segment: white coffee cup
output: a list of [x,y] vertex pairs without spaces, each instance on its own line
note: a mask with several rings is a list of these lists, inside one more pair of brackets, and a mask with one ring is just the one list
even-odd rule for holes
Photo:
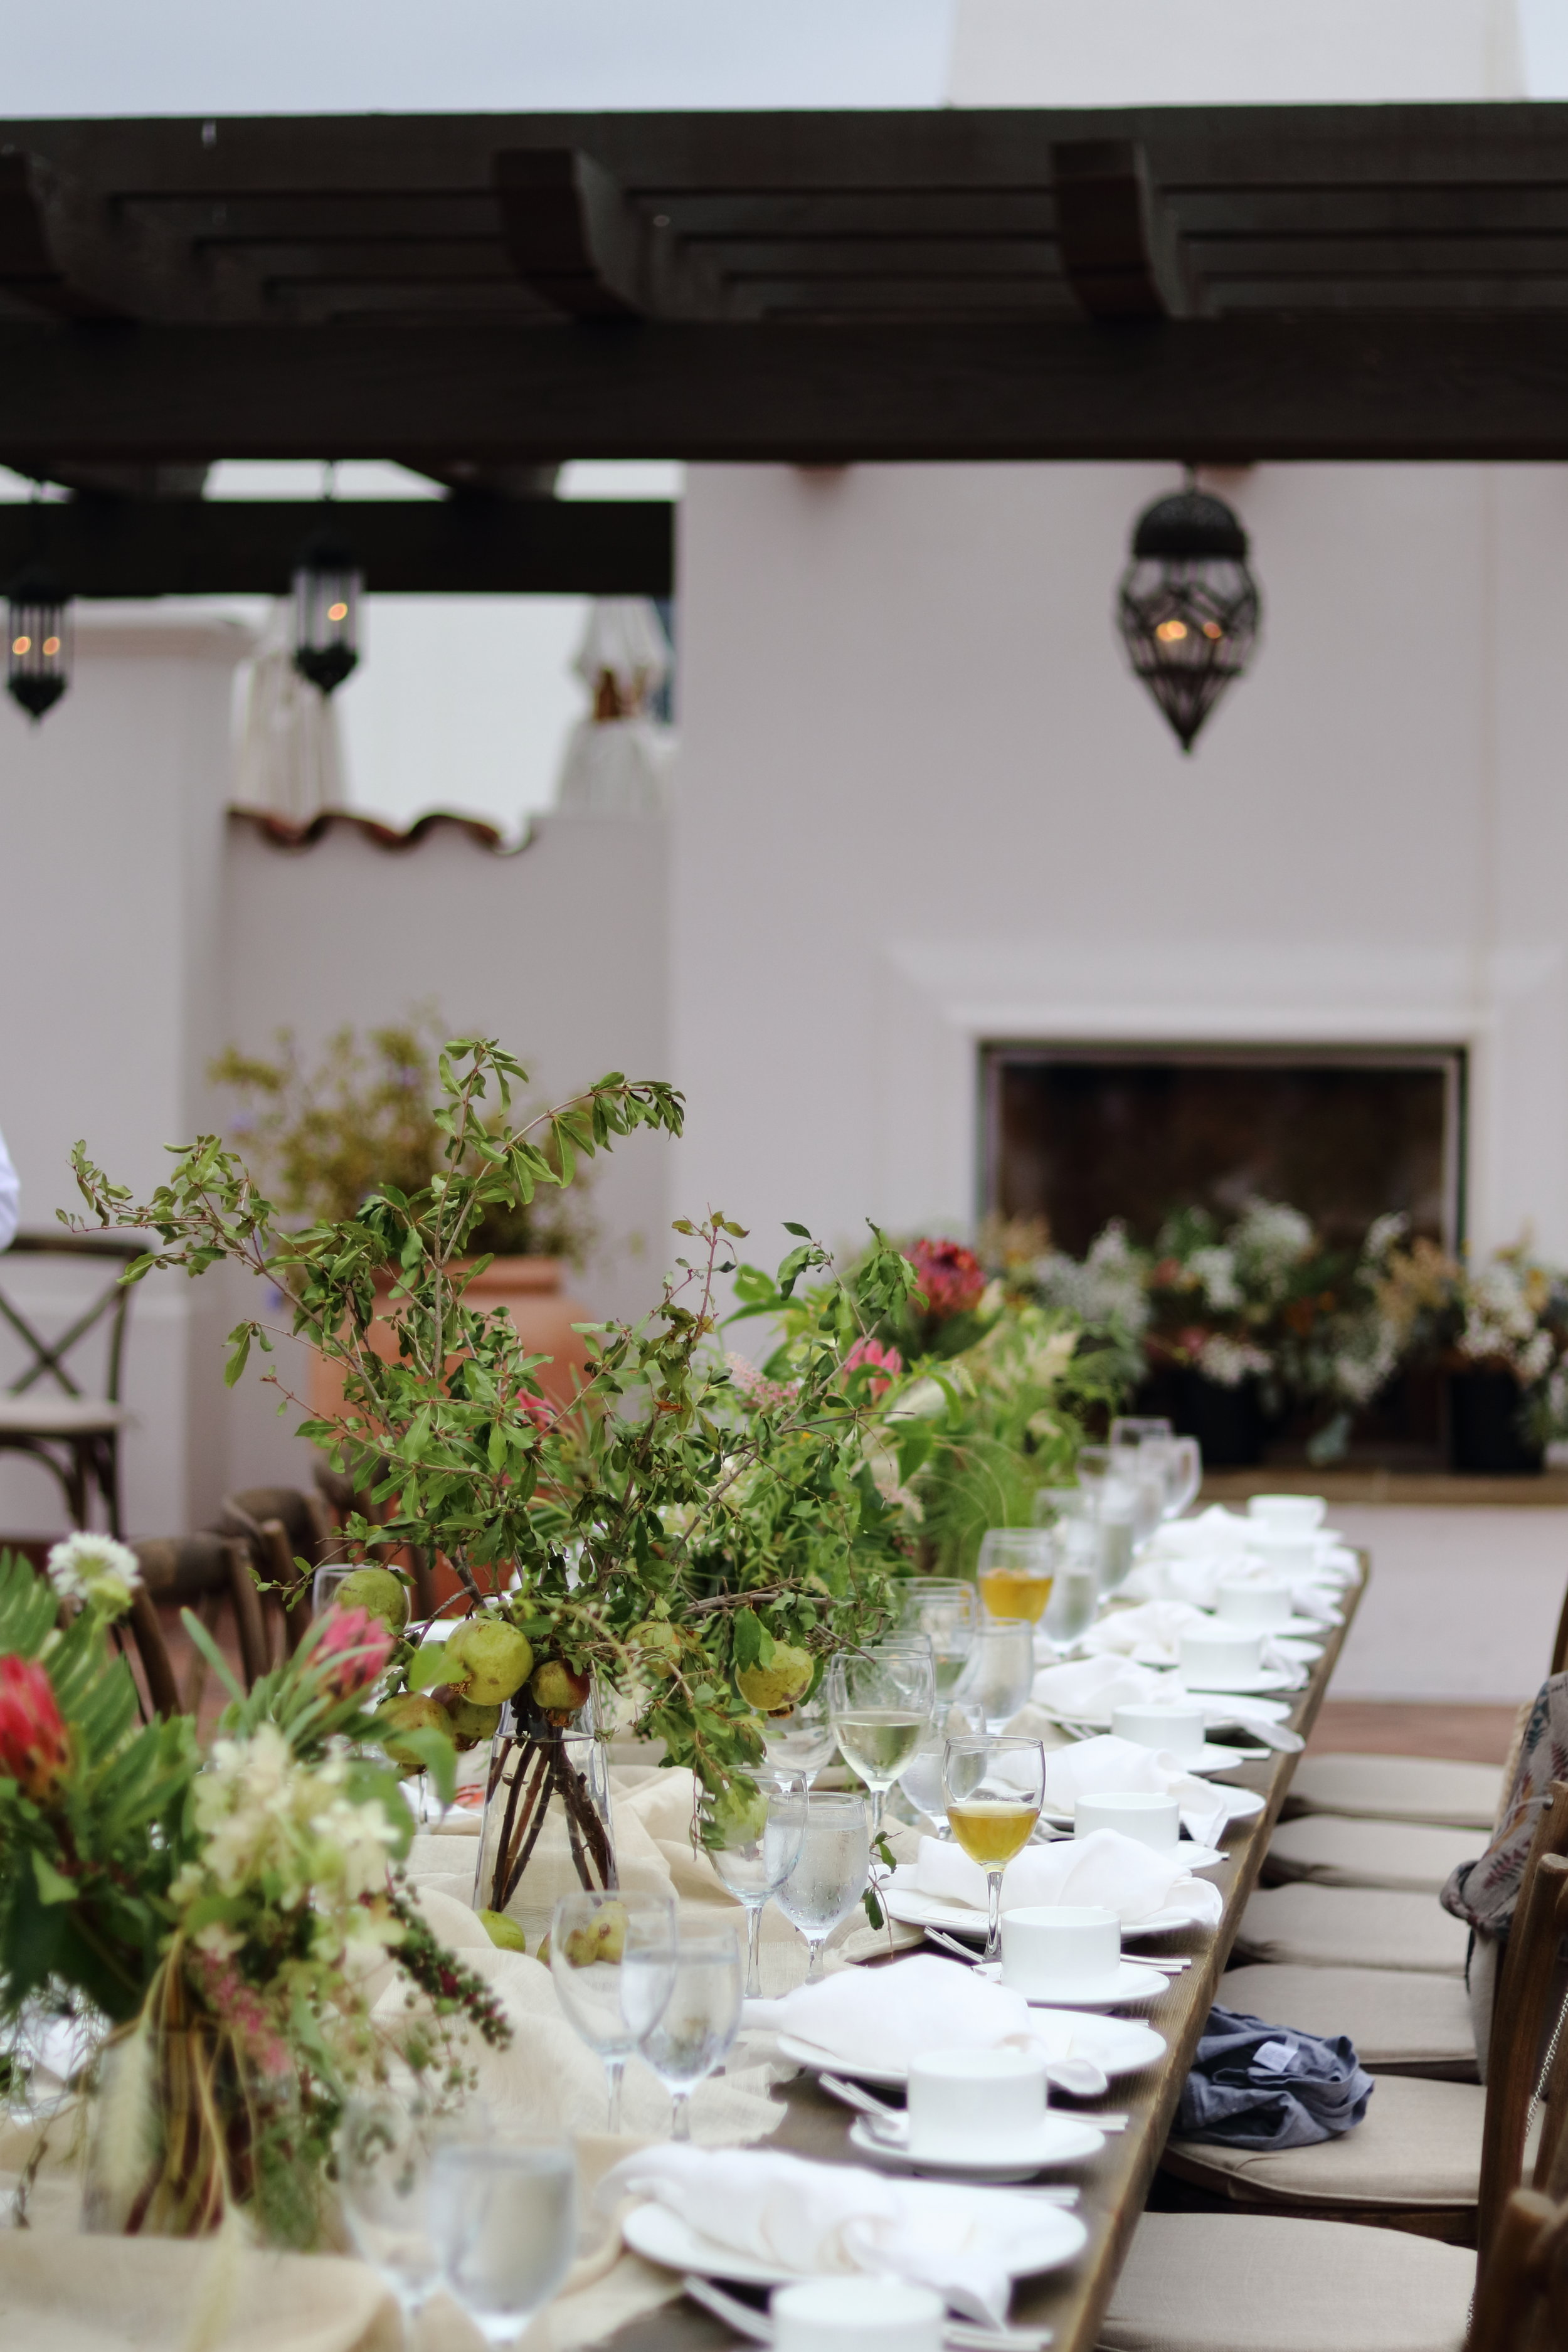
[[1047,2105],[1047,2080],[1044,2057],[1037,2053],[1015,2049],[963,2050],[926,2053],[909,2062],[907,2089],[910,2155],[981,2155],[999,2142],[1026,2140],[1039,2128]]
[[1098,1991],[1114,1979],[1121,1958],[1121,1920],[1114,1911],[1093,1906],[1032,1906],[1002,1913],[1002,1983],[1036,1999],[1065,1998]]
[[1215,1590],[1215,1617],[1222,1623],[1265,1631],[1278,1630],[1291,1622],[1294,1608],[1289,1586],[1277,1581],[1259,1580],[1235,1580],[1221,1582]]
[[1184,1706],[1169,1704],[1142,1704],[1119,1706],[1112,1711],[1112,1734],[1139,1746],[1188,1759],[1199,1756],[1206,1743],[1206,1721],[1203,1709],[1195,1705]]
[[1215,1621],[1201,1630],[1183,1633],[1180,1643],[1180,1673],[1190,1690],[1237,1690],[1256,1683],[1261,1673],[1263,1633]]
[[1249,1518],[1293,1529],[1298,1532],[1313,1530],[1321,1527],[1326,1517],[1327,1501],[1323,1496],[1283,1494],[1253,1496],[1248,1501],[1247,1511]]
[[928,2287],[879,2275],[807,2278],[777,2288],[770,2300],[775,2352],[942,2352],[946,2308],[942,2298]]
[[1278,1577],[1310,1577],[1316,1566],[1321,1539],[1316,1531],[1265,1521],[1255,1524],[1250,1549],[1252,1557]]
[[1161,1852],[1175,1846],[1180,1835],[1180,1807],[1176,1798],[1155,1791],[1106,1791],[1079,1796],[1075,1805],[1074,1836],[1084,1838],[1100,1830],[1112,1830]]

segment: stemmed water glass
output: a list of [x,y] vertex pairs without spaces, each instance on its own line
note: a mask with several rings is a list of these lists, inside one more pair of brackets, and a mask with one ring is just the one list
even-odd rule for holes
[[806,1820],[807,1782],[805,1775],[776,1773],[773,1789],[760,1788],[752,1801],[737,1797],[704,1803],[700,1824],[701,1842],[724,1887],[745,1907],[747,1917],[747,1998],[760,1997],[759,1948],[762,1913],[798,1859]]
[[[646,2027],[662,1975],[666,2000],[674,1983],[677,1922],[675,1899],[656,1895],[583,1890],[563,1896],[555,1904],[550,1932],[551,1969],[562,2009],[576,2033],[604,2061],[608,2088],[607,2130],[614,2135],[621,2129],[622,2084],[626,2063]],[[634,2025],[625,2000],[628,1959],[635,1956],[638,1964],[638,2024]]]
[[975,1587],[965,1580],[920,1577],[913,1580],[906,1591],[900,1630],[928,1638],[932,1652],[934,1685],[938,1701],[952,1695],[960,1681],[973,1649],[979,1616]]
[[[441,2255],[431,2226],[430,2185],[436,2152],[459,2127],[455,2118],[437,2116],[416,2094],[405,2099],[390,2090],[351,2099],[344,2109],[337,2141],[338,2186],[343,2216],[356,2252],[393,2289],[402,2312],[405,2340],[411,2340],[419,2312],[441,2278]],[[476,2121],[471,2109],[461,2121],[464,2134],[472,2134]]]
[[1026,1619],[989,1619],[979,1628],[968,1670],[959,1688],[959,1696],[980,1704],[987,1730],[1000,1732],[1030,1698],[1035,1671],[1034,1625]]
[[492,2347],[515,2347],[528,2325],[557,2289],[574,2258],[577,2233],[575,2163],[571,2147],[563,2143],[464,2142],[439,2148],[433,2167],[429,2199],[432,2233],[439,2252],[441,2282]]
[[955,1698],[938,1701],[936,1711],[922,1745],[900,1776],[900,1785],[917,1810],[940,1825],[939,1835],[948,1835],[942,1774],[944,1750],[950,1738],[980,1734],[984,1728],[983,1707],[975,1701]]
[[1134,1547],[1142,1533],[1151,1532],[1159,1517],[1157,1502],[1151,1514],[1146,1508],[1134,1471],[1138,1450],[1131,1445],[1080,1447],[1077,1463],[1080,1483],[1090,1497],[1098,1535],[1097,1555],[1102,1592],[1117,1591],[1131,1570]]
[[633,2021],[647,2018],[636,2043],[640,2055],[665,2084],[673,2100],[672,2140],[679,2142],[689,2139],[689,2102],[693,2089],[722,2063],[738,2032],[743,1995],[739,1946],[731,1930],[721,1928],[679,1932],[674,1953],[673,1983],[662,1999],[660,1973],[650,1967],[647,1972],[647,2002],[643,2001],[644,1956],[628,1949],[625,2000]]
[[1162,1510],[1163,1518],[1168,1521],[1178,1517],[1196,1497],[1202,1484],[1203,1470],[1201,1448],[1197,1438],[1178,1435],[1145,1442],[1142,1450],[1153,1454],[1163,1470],[1165,1489]]
[[1108,1441],[1112,1447],[1126,1445],[1138,1446],[1148,1438],[1170,1438],[1173,1433],[1173,1423],[1167,1417],[1152,1416],[1117,1416],[1110,1421]]
[[825,1944],[836,1927],[852,1911],[865,1891],[870,1870],[871,1830],[869,1801],[857,1793],[814,1794],[808,1801],[806,1822],[799,1858],[776,1894],[777,1905],[808,1945],[807,1983],[818,1981]]
[[920,1748],[935,1705],[934,1666],[931,1643],[923,1634],[894,1636],[861,1652],[841,1652],[831,1661],[826,1684],[828,1711],[843,1758],[866,1783],[872,1800],[872,1837],[879,1833],[885,1794]]
[[1044,1614],[1054,1587],[1057,1539],[1053,1529],[1044,1525],[1021,1528],[988,1528],[983,1536],[978,1559],[977,1586],[988,1617],[999,1620],[1026,1620],[1037,1624]]
[[768,1768],[777,1781],[789,1782],[797,1774],[804,1777],[808,1791],[817,1771],[828,1765],[837,1750],[837,1740],[821,1697],[799,1702],[787,1712],[759,1718]]
[[944,1755],[943,1780],[949,1823],[962,1850],[986,1871],[989,1932],[984,1958],[991,1961],[1000,1957],[1000,1894],[1006,1864],[1027,1843],[1040,1815],[1045,1790],[1045,1756],[1040,1741],[982,1734],[948,1741]]

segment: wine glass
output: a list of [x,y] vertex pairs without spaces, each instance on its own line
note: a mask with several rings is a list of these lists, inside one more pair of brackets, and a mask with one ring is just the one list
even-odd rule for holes
[[1055,1653],[1065,1655],[1094,1622],[1099,1603],[1100,1584],[1098,1528],[1093,1518],[1085,1514],[1064,1518],[1058,1529],[1057,1576],[1051,1600],[1040,1628]]
[[797,1774],[804,1776],[808,1791],[817,1771],[828,1765],[837,1750],[837,1741],[823,1702],[820,1697],[798,1703],[785,1713],[758,1718],[768,1766],[776,1780],[789,1781]]
[[441,2257],[441,2282],[492,2347],[517,2346],[530,2321],[552,2295],[574,2259],[577,2234],[575,2164],[570,2145],[561,2142],[466,2142],[442,2147],[437,2153],[429,2190],[432,2229]]
[[[350,2099],[345,2107],[337,2137],[338,2186],[344,2219],[356,2252],[390,2285],[401,2308],[405,2341],[411,2341],[418,2315],[441,2275],[441,2256],[432,2228],[430,2196],[432,2168],[438,2147],[459,2130],[456,2117],[437,2116],[417,2095],[405,2098],[389,2090]],[[466,2136],[473,2131],[475,2118],[470,2108],[460,2126]]]
[[940,1825],[938,1835],[948,1835],[942,1778],[943,1755],[948,1739],[984,1732],[984,1710],[977,1701],[956,1698],[938,1701],[937,1709],[920,1749],[900,1776],[900,1785],[920,1811]]
[[935,1704],[934,1664],[930,1640],[921,1635],[891,1637],[863,1652],[840,1652],[830,1664],[826,1683],[828,1712],[842,1756],[872,1792],[872,1838],[879,1833],[885,1794],[920,1747]]
[[1170,1438],[1173,1433],[1173,1424],[1167,1417],[1144,1416],[1116,1416],[1110,1423],[1109,1434],[1110,1444],[1113,1448],[1123,1445],[1138,1446],[1147,1438]]
[[778,1906],[805,1939],[810,1951],[806,1983],[819,1980],[824,1947],[835,1927],[851,1912],[866,1889],[870,1869],[871,1832],[869,1802],[855,1793],[830,1793],[811,1796],[799,1858],[775,1895]]
[[975,1587],[965,1580],[919,1577],[911,1581],[903,1602],[901,1630],[928,1638],[932,1654],[935,1691],[939,1700],[951,1695],[958,1685],[972,1651],[978,1620]]
[[584,1889],[568,1894],[556,1902],[550,1929],[550,1966],[562,2009],[576,2033],[604,2061],[608,2090],[607,2130],[614,2135],[621,2129],[622,2081],[626,2060],[637,2044],[639,2032],[630,2021],[623,1998],[628,1954],[647,1956],[638,1997],[644,2011],[655,1996],[658,1966],[663,1965],[666,1999],[673,1983],[678,1911],[672,1896]]
[[348,1577],[354,1572],[355,1563],[325,1563],[314,1570],[311,1584],[311,1613],[313,1618],[320,1618],[336,1605],[338,1591]]
[[1026,1528],[992,1528],[985,1530],[980,1548],[977,1574],[978,1591],[990,1618],[1038,1622],[1044,1614],[1051,1594],[1055,1571],[1056,1540],[1052,1528],[1035,1525]]
[[1130,1445],[1079,1448],[1077,1465],[1080,1481],[1089,1495],[1099,1537],[1097,1550],[1101,1591],[1115,1592],[1131,1571],[1135,1544],[1138,1538],[1139,1493],[1131,1470],[1136,1450]]
[[[673,1984],[666,1998],[654,2005],[658,1988],[651,1983],[648,2021],[637,2041],[638,2052],[669,2091],[673,2101],[672,2141],[689,2139],[689,2104],[692,2089],[719,2066],[734,2042],[741,2020],[742,1987],[739,1946],[731,1929],[680,1931],[674,1953]],[[628,1953],[626,2007],[635,2019],[642,2013],[640,1991],[641,1956]]]
[[736,1794],[704,1801],[701,1821],[701,1841],[722,1884],[745,1907],[747,1917],[747,1998],[760,1998],[759,1951],[762,1912],[797,1861],[805,1831],[808,1790],[805,1774],[775,1774],[773,1790],[759,1789],[751,1800]]
[[987,1731],[1001,1732],[1030,1698],[1035,1671],[1034,1626],[1027,1619],[988,1619],[978,1630],[970,1665],[958,1694],[981,1705]]
[[987,1873],[988,1933],[984,1959],[993,1961],[1000,1957],[1000,1893],[1005,1866],[1030,1839],[1042,1808],[1045,1786],[1045,1756],[1040,1741],[984,1735],[949,1740],[944,1753],[943,1779],[949,1824],[959,1845]]
[[1202,1449],[1196,1437],[1176,1435],[1152,1443],[1163,1470],[1165,1485],[1163,1516],[1167,1521],[1178,1517],[1195,1500],[1203,1480]]

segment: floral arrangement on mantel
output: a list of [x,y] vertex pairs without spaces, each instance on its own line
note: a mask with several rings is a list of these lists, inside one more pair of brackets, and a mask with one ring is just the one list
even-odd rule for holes
[[1408,1216],[1391,1213],[1373,1221],[1355,1250],[1329,1246],[1306,1215],[1289,1205],[1255,1199],[1226,1227],[1205,1210],[1186,1209],[1169,1218],[1151,1248],[1139,1246],[1118,1222],[1110,1223],[1080,1260],[1043,1248],[1029,1271],[1037,1297],[1077,1317],[1142,1372],[1171,1365],[1190,1369],[1225,1388],[1257,1381],[1273,1410],[1292,1402],[1322,1416],[1307,1450],[1322,1464],[1342,1453],[1354,1417],[1402,1370],[1419,1365],[1505,1371],[1519,1387],[1521,1432],[1537,1446],[1568,1435],[1568,1275],[1539,1263],[1522,1243],[1473,1267],[1411,1230]]
[[[184,1621],[232,1695],[205,1757],[188,1717],[140,1723],[136,1685],[113,1638],[140,1580],[135,1553],[109,1538],[80,1534],[54,1548],[47,1577],[0,1552],[0,2024],[11,2047],[9,2094],[25,2110],[28,2021],[64,2013],[82,2020],[99,2093],[88,2168],[90,2219],[130,2232],[202,2233],[241,2209],[269,2241],[309,2246],[318,2238],[323,2174],[342,2101],[356,2086],[412,2067],[437,2107],[472,2081],[472,2035],[498,2044],[510,2033],[483,1983],[435,1941],[398,1874],[415,1829],[395,1773],[377,1751],[388,1727],[376,1696],[393,1650],[388,1630],[363,1612],[338,1609],[316,1622],[289,1662],[242,1694],[199,1620]],[[390,1960],[415,1999],[395,2036],[373,2019],[366,1993],[372,1970]],[[451,1747],[426,1733],[414,1740],[419,1759],[450,1790]]]

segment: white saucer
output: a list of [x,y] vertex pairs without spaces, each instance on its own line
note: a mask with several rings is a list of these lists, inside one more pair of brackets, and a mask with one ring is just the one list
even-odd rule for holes
[[[1065,2055],[1094,2063],[1111,2080],[1140,2071],[1164,2054],[1167,2045],[1163,2037],[1142,2021],[1091,2011],[1047,2011],[1071,2029],[1071,2046]],[[780,2056],[807,2071],[830,2073],[878,2087],[902,2088],[907,2080],[907,2070],[880,2068],[832,2053],[793,2036],[779,2036],[777,2046]]]
[[[987,1915],[972,1906],[943,1903],[914,1890],[900,1890],[896,1886],[883,1888],[880,1898],[888,1914],[900,1924],[939,1929],[946,1933],[984,1942],[988,1935]],[[1136,1937],[1215,1925],[1205,1910],[1176,1904],[1122,1927],[1123,1937]]]
[[1204,1685],[1187,1685],[1191,1696],[1201,1702],[1206,1709],[1215,1701],[1230,1696],[1253,1696],[1301,1688],[1307,1679],[1305,1675],[1288,1673],[1283,1670],[1264,1668],[1242,1683],[1232,1684],[1220,1688]]
[[[816,2273],[799,2271],[734,2251],[706,2236],[668,2208],[650,2201],[634,2208],[621,2219],[622,2236],[628,2248],[665,2268],[750,2284],[769,2285]],[[1026,2243],[1016,2243],[1005,2266],[1012,2278],[1029,2276],[1058,2269],[1073,2261],[1087,2244],[1088,2230],[1076,2214],[1040,2199],[1030,2208],[1030,2232]]]
[[[1223,1700],[1228,1696],[1249,1696],[1249,1711],[1258,1718],[1273,1722],[1284,1722],[1291,1710],[1276,1699],[1206,1690],[1188,1692],[1175,1683],[1173,1674],[1169,1704],[1190,1696],[1202,1705],[1208,1730],[1235,1725],[1245,1731],[1246,1724],[1224,1708]],[[1060,1714],[1043,1705],[1040,1711],[1069,1730],[1077,1729],[1086,1734],[1109,1732],[1112,1727],[1112,1711],[1090,1709]],[[1237,1756],[1232,1749],[1221,1749],[1226,1764],[1193,1759],[1194,1770],[1212,1770],[1228,1769],[1236,1762],[1256,1759]]]
[[920,2155],[880,2136],[870,2118],[859,2117],[850,2126],[848,2138],[857,2150],[882,2168],[898,2171],[957,2176],[998,2185],[1027,2179],[1041,2170],[1085,2161],[1105,2147],[1105,2136],[1089,2122],[1047,2112],[1037,2132],[1026,2142],[990,2149],[983,2158],[962,2155]]
[[[1057,1990],[1048,1995],[1023,1996],[1034,2006],[1061,2010],[1105,2010],[1157,1998],[1170,1988],[1171,1979],[1161,1970],[1123,1958],[1113,1976],[1098,1990],[1085,1990],[1079,1993]],[[974,1973],[984,1981],[1001,1982],[1001,1962],[977,1963]]]

